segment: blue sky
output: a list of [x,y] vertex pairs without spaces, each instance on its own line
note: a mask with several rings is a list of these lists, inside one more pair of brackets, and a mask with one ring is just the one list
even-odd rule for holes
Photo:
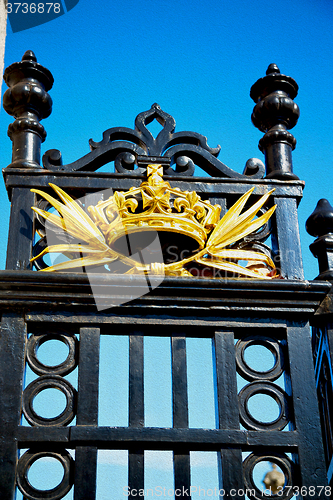
[[[249,95],[251,84],[264,75],[269,63],[276,62],[282,72],[295,78],[300,88],[296,101],[301,111],[299,123],[292,131],[298,142],[293,158],[295,173],[307,183],[299,213],[306,277],[312,280],[317,274],[317,263],[308,250],[308,245],[314,240],[303,231],[306,218],[313,210],[319,198],[326,197],[333,203],[332,190],[332,126],[333,104],[332,95],[333,69],[332,63],[333,45],[333,3],[329,0],[281,0],[278,4],[261,0],[227,2],[223,0],[190,1],[162,0],[124,0],[120,2],[96,2],[81,0],[70,12],[46,24],[16,33],[8,25],[5,58],[5,66],[21,59],[27,48],[35,51],[38,61],[54,74],[55,84],[50,93],[54,103],[52,115],[43,122],[48,134],[42,152],[52,148],[61,149],[66,164],[88,153],[88,139],[100,140],[103,130],[115,126],[133,127],[135,116],[157,102],[177,120],[176,131],[187,130],[199,132],[208,137],[209,146],[221,145],[220,160],[241,173],[248,157],[263,157],[257,146],[262,134],[251,124],[250,117],[254,104]],[[0,142],[2,167],[10,163],[11,143],[6,134],[8,124],[13,120],[1,109],[0,118]],[[0,268],[4,266],[9,208],[5,191],[2,185],[0,191],[3,214],[0,244]]]

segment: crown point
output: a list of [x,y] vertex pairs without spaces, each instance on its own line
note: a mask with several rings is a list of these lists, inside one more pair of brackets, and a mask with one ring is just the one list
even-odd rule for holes
[[27,50],[24,54],[22,58],[22,61],[28,61],[37,62],[37,59],[33,51],[29,50]]
[[280,73],[280,71],[277,65],[273,63],[269,65],[266,71],[266,75]]
[[161,108],[159,104],[158,103],[154,103],[151,107],[152,109],[156,109],[160,110]]

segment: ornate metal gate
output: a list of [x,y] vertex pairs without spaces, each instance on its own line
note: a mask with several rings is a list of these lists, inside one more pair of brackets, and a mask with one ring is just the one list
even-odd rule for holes
[[[0,271],[1,331],[0,367],[1,381],[0,423],[1,421],[0,498],[13,500],[17,487],[27,499],[60,499],[72,490],[74,500],[95,500],[98,450],[128,449],[128,498],[136,498],[144,488],[144,450],[172,450],[175,498],[189,498],[191,491],[191,451],[216,451],[220,458],[220,487],[215,496],[267,498],[254,481],[253,471],[260,461],[269,461],[279,466],[285,477],[279,496],[286,499],[298,494],[303,498],[329,498],[311,348],[310,321],[331,287],[327,281],[304,282],[296,209],[301,198],[303,184],[292,171],[291,152],[296,142],[288,130],[296,124],[299,110],[293,100],[297,93],[297,84],[271,64],[266,75],[253,86],[250,94],[256,103],[252,122],[266,134],[259,144],[266,157],[266,169],[259,160],[249,159],[243,175],[233,171],[217,159],[219,148],[210,148],[205,137],[194,132],[175,132],[175,121],[156,104],[136,117],[134,129],[112,128],[104,132],[101,143],[90,142],[91,152],[73,163],[64,165],[59,150],[47,151],[40,166],[40,146],[46,135],[40,120],[51,113],[51,101],[47,93],[53,82],[50,72],[38,64],[32,51],[25,54],[21,62],[12,64],[4,74],[9,88],[4,97],[4,109],[17,118],[8,131],[13,142],[13,161],[3,172],[12,205],[6,271]],[[157,265],[154,260],[134,266],[113,273],[113,253],[121,254],[125,263],[132,258],[118,246],[98,250],[92,236],[88,243],[99,256],[93,267],[83,241],[75,241],[75,223],[71,231],[44,223],[45,218],[52,222],[51,204],[64,216],[66,202],[77,210],[76,225],[104,235],[101,246],[114,237],[113,208],[116,202],[120,215],[135,226],[134,235],[144,226],[143,211],[153,206],[150,217],[162,238],[162,248],[172,236],[178,261],[165,260]],[[129,344],[129,380],[128,426],[118,428],[98,425],[100,337],[124,334]],[[144,418],[144,338],[156,335],[170,340],[172,380],[172,428],[146,428]],[[189,428],[186,340],[193,337],[211,339],[214,355],[214,378],[218,419],[216,429]],[[256,203],[263,224],[225,245],[224,253],[208,240],[218,226],[217,203],[225,216],[243,196],[245,211]],[[29,467],[42,457],[55,457],[64,467],[63,479],[54,490],[38,491],[29,481]],[[34,408],[34,399],[47,388],[58,388],[66,397],[65,409],[53,418],[42,417]],[[263,422],[251,415],[249,399],[258,394],[269,396],[278,404],[279,416],[271,422]],[[55,338],[68,346],[68,358],[61,364],[40,362],[38,348]],[[273,367],[261,372],[247,364],[245,352],[252,345],[260,345],[274,355]],[[70,263],[49,273],[45,255],[50,249],[47,230],[57,237],[58,252],[68,254]],[[155,139],[146,127],[154,118],[164,127]],[[100,173],[97,169],[114,161],[115,173]],[[119,195],[107,199],[98,193],[110,188]],[[209,176],[194,177],[194,165],[200,166]],[[24,383],[27,368],[35,374],[31,383]],[[65,376],[77,371],[76,388]],[[54,185],[59,197],[54,205],[50,184]],[[189,235],[191,230],[200,248],[201,258]],[[237,386],[237,375],[246,382],[240,392]],[[190,253],[190,260],[179,256],[184,249]],[[110,494],[110,498],[122,498],[123,491]],[[167,218],[184,213],[182,221]],[[81,268],[69,268],[81,258]],[[246,254],[250,264],[241,266]],[[253,187],[251,198],[244,196]]]

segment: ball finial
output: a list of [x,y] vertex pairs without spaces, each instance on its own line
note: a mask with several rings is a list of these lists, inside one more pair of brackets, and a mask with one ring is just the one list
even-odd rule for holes
[[327,199],[320,199],[314,211],[306,221],[306,229],[308,233],[312,236],[317,237],[323,236],[333,232],[333,208]]

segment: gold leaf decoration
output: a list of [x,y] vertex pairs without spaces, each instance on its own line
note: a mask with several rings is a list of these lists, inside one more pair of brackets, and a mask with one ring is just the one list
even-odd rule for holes
[[[192,276],[188,268],[191,262],[203,267],[224,271],[240,277],[263,279],[270,279],[279,277],[271,258],[262,252],[235,248],[235,243],[257,230],[270,219],[276,207],[269,208],[263,215],[256,217],[274,190],[268,192],[262,196],[247,210],[242,212],[254,189],[244,193],[219,221],[221,207],[202,200],[195,192],[183,192],[178,189],[173,189],[162,178],[163,168],[159,165],[150,165],[148,169],[148,180],[138,188],[132,188],[126,192],[117,192],[109,199],[87,208],[91,218],[76,201],[60,188],[53,184],[50,185],[61,201],[40,190],[32,190],[50,203],[58,211],[59,216],[33,206],[35,212],[66,233],[77,239],[78,243],[50,245],[31,261],[37,260],[48,253],[62,253],[71,259],[42,270],[48,272],[69,270],[84,266],[104,265],[119,259],[130,267],[126,274],[148,273],[175,276]],[[113,245],[120,237],[141,230],[166,231],[183,234],[196,240],[199,245],[198,250],[189,257],[172,263],[152,263],[146,265],[116,251]],[[246,261],[247,265],[241,266],[238,261]],[[139,206],[143,207],[143,212],[137,212]]]
[[51,183],[50,185],[62,200],[64,204],[42,191],[33,189],[32,191],[38,194],[47,200],[59,213],[62,217],[57,216],[48,212],[35,207],[31,207],[34,211],[65,232],[78,239],[84,240],[88,245],[74,244],[51,245],[47,247],[38,255],[30,261],[37,260],[47,253],[57,253],[78,252],[89,255],[75,259],[52,266],[48,267],[43,271],[57,271],[92,265],[108,263],[118,259],[118,255],[105,243],[105,238],[88,215],[84,211],[71,197],[60,188]]

